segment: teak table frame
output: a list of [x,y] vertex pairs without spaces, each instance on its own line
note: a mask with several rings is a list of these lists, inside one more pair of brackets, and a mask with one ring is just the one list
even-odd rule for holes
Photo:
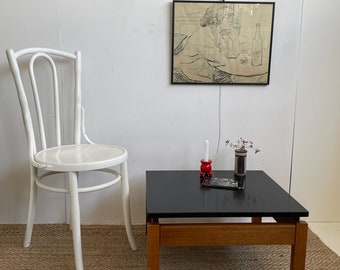
[[[146,189],[147,251],[147,259],[148,269],[158,270],[160,266],[160,247],[175,246],[216,246],[239,245],[291,245],[291,270],[305,270],[305,264],[308,224],[299,218],[310,215],[307,210],[269,176],[264,171],[248,171],[245,189],[241,191],[237,190],[214,189],[201,187],[199,171],[189,171],[180,170],[176,171],[146,171]],[[233,178],[233,171],[214,171],[214,177]],[[227,218],[252,218],[248,223],[229,223]],[[192,218],[204,219],[205,223],[189,223]],[[274,222],[263,222],[262,218],[273,217]],[[173,222],[176,217],[189,222],[177,223]],[[222,223],[216,223],[216,218],[222,218]]]
[[160,267],[159,259],[161,246],[215,246],[238,245],[291,245],[291,270],[301,270],[305,269],[305,263],[307,239],[307,231],[308,227],[307,223],[296,218],[286,218],[274,217],[277,223],[262,223],[262,217],[252,217],[252,223],[221,223],[213,224],[207,223],[195,224],[160,224],[157,218],[151,218],[147,220],[147,261],[148,269],[156,270]]

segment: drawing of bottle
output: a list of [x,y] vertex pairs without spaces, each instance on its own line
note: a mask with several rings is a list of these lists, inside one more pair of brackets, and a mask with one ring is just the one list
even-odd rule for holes
[[254,66],[258,66],[262,65],[262,38],[260,32],[260,23],[257,23],[256,25],[256,29],[255,36],[252,42],[252,47],[251,64]]
[[232,31],[227,41],[228,47],[228,57],[231,58],[237,58],[240,53],[240,39],[239,41],[240,29],[241,27],[239,23],[238,13],[236,11],[232,19]]

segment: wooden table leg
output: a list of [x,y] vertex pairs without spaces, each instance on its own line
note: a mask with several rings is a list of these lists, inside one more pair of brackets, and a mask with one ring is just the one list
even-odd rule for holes
[[157,219],[157,221],[151,221],[147,223],[147,264],[148,270],[158,270],[159,268],[160,262],[159,264],[160,258],[160,226]]
[[251,221],[252,219],[252,223],[258,223],[256,224],[261,223],[262,223],[262,217],[252,217]]
[[307,243],[307,236],[308,226],[306,222],[302,221],[297,223],[296,224],[296,229],[294,245],[292,245],[291,254],[291,270],[304,270],[305,268],[306,253]]

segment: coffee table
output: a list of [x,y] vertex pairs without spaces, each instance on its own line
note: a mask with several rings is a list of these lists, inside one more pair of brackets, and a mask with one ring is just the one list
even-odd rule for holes
[[[299,218],[308,216],[309,212],[263,171],[247,171],[247,175],[244,190],[230,190],[201,187],[199,171],[146,171],[147,253],[147,259],[148,269],[159,269],[160,246],[214,246],[237,245],[291,245],[291,269],[296,270],[305,269],[305,262],[308,224]],[[194,218],[226,218],[235,217],[240,218],[247,217],[251,218],[251,222],[229,223],[212,223],[208,221],[203,223],[190,222]],[[233,178],[233,171],[214,171],[212,176]],[[168,222],[175,218],[185,218],[189,222],[182,223],[174,223]],[[263,222],[261,217],[273,217],[276,222]],[[161,218],[166,218],[167,222],[160,222]]]

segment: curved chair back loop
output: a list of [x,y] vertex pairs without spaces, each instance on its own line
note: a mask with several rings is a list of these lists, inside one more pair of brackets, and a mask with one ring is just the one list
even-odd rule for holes
[[31,57],[29,64],[29,71],[30,79],[32,87],[36,110],[39,127],[40,134],[42,146],[43,150],[47,149],[45,132],[43,120],[42,113],[37,85],[34,70],[34,64],[37,58],[41,57],[46,59],[49,63],[52,69],[54,97],[55,123],[56,136],[57,142],[57,146],[61,146],[61,138],[60,123],[59,94],[57,72],[55,63],[51,57],[44,53],[36,53]]
[[[32,48],[25,49],[15,52],[11,49],[7,50],[7,55],[15,82],[18,96],[23,116],[26,134],[28,139],[30,155],[32,159],[37,150],[37,142],[38,140],[43,150],[48,149],[44,120],[45,116],[43,112],[42,106],[45,102],[40,97],[43,91],[52,90],[54,103],[52,113],[54,120],[55,139],[56,141],[55,146],[60,146],[63,144],[62,135],[63,123],[61,120],[62,101],[60,100],[63,95],[63,85],[59,86],[59,82],[63,81],[62,73],[63,69],[63,64],[61,60],[59,71],[55,62],[62,58],[72,61],[74,72],[74,108],[73,139],[72,143],[77,144],[81,143],[81,92],[81,55],[78,50],[73,54],[58,50],[43,48]],[[51,87],[47,87],[43,89],[38,89],[36,72],[35,70],[37,66],[42,65],[40,59],[46,60],[50,67],[52,76],[51,83]],[[23,81],[24,79],[20,71],[18,63],[19,59],[24,61],[26,56],[30,57],[28,71],[33,95],[34,105],[30,106],[28,99],[28,89],[25,89]],[[37,124],[33,124],[31,110],[35,110],[34,114],[37,120]],[[37,132],[33,131],[36,126]],[[36,134],[39,134],[39,141]]]

